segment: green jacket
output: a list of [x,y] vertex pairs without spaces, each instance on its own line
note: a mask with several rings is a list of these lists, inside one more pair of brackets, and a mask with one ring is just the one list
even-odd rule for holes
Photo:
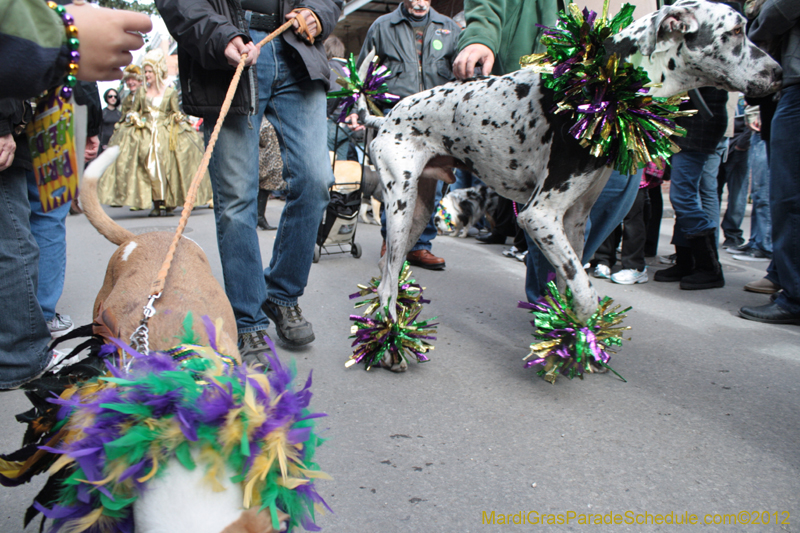
[[536,52],[543,52],[544,49],[539,42],[544,30],[536,25],[554,26],[556,22],[561,1],[557,0],[465,0],[464,4],[467,27],[461,33],[458,45],[460,50],[468,45],[478,43],[487,46],[495,55],[495,61],[492,73],[500,75],[518,70],[520,57]]
[[0,0],[0,74],[0,98],[9,97],[22,99],[34,97],[55,86],[64,78],[69,58],[64,27],[59,16],[47,6],[44,0]]

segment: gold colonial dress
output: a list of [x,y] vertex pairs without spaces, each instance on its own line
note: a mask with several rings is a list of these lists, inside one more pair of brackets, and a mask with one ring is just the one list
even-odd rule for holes
[[149,148],[152,131],[148,123],[148,115],[145,103],[145,90],[141,88],[134,93],[127,94],[120,107],[121,117],[109,142],[109,146],[119,146],[120,152],[114,163],[105,172],[98,183],[98,196],[100,203],[117,206],[123,205],[141,209],[149,208],[152,204],[151,185],[145,163]]
[[[146,158],[146,166],[152,185],[152,200],[163,200],[167,208],[183,206],[192,180],[201,162],[204,149],[203,142],[200,136],[193,128],[179,108],[177,91],[172,87],[167,87],[162,98],[146,98],[152,132]],[[207,170],[200,184],[194,206],[207,204],[212,198],[210,180]]]

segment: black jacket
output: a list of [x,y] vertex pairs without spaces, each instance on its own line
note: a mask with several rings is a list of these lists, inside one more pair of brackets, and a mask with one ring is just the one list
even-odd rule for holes
[[[228,43],[239,35],[245,43],[251,42],[246,22],[239,0],[156,0],[156,5],[171,34],[178,43],[178,53],[180,77],[184,109],[187,113],[197,116],[217,116],[235,69],[228,64],[224,51]],[[313,46],[298,38],[291,29],[283,33],[281,37],[293,48],[304,63],[312,79],[324,80],[327,86],[329,75],[328,62],[321,43],[332,33],[341,11],[342,0],[282,0],[284,15],[296,8],[308,8],[316,14],[322,26],[322,33],[317,36]],[[257,86],[254,68],[247,68],[236,91],[229,113],[240,115],[253,113],[257,94]]]
[[[726,91],[709,87],[703,87],[698,90],[713,115],[711,119],[706,119],[699,113],[692,116],[678,118],[675,123],[687,129],[687,135],[683,137],[676,136],[671,138],[683,151],[713,154],[722,139],[727,128],[727,106],[728,95]],[[697,105],[690,101],[681,105],[680,110],[698,109]]]

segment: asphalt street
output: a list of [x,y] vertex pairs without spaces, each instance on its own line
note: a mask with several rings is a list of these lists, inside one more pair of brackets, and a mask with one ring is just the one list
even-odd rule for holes
[[[438,316],[438,336],[429,364],[412,364],[406,374],[344,366],[351,352],[348,315],[353,311],[348,295],[378,272],[379,228],[360,223],[356,240],[364,247],[363,258],[355,259],[348,254],[325,256],[312,267],[309,284],[299,304],[315,328],[316,342],[302,350],[278,349],[282,359],[295,358],[302,377],[313,369],[314,409],[329,414],[317,426],[327,440],[317,453],[318,463],[334,480],[319,482],[319,491],[334,511],[317,517],[325,532],[415,532],[534,531],[800,531],[800,327],[765,325],[737,317],[740,305],[765,303],[768,297],[742,291],[744,284],[762,277],[767,263],[742,263],[721,252],[726,278],[725,289],[681,292],[676,284],[655,283],[624,286],[597,279],[598,292],[632,308],[626,321],[630,338],[610,363],[628,382],[606,373],[572,381],[561,376],[553,386],[522,365],[532,333],[529,315],[515,305],[524,297],[524,265],[501,255],[502,246],[440,236],[434,242],[434,252],[448,261],[443,273],[414,269],[414,276],[426,288],[427,316]],[[69,216],[67,284],[58,309],[79,324],[90,323],[92,304],[115,246],[104,240],[82,216]],[[24,511],[44,479],[17,489],[0,488],[0,532],[21,532]],[[24,429],[13,417],[29,407],[22,392],[0,393],[0,449],[10,451],[19,445]],[[222,279],[211,210],[199,209],[190,218],[187,235],[204,247],[216,276]],[[109,208],[111,216],[135,232],[175,228],[178,218],[150,219],[145,213]],[[657,525],[655,515],[669,515],[671,521],[683,521],[687,514],[711,525]],[[588,515],[621,516],[619,524],[581,525]],[[668,254],[673,219],[663,219],[660,253]],[[259,232],[264,260],[268,262],[275,232]],[[560,514],[565,523],[543,526],[530,523],[545,514]],[[277,224],[283,203],[270,200],[267,219]],[[664,265],[650,264],[651,274]]]

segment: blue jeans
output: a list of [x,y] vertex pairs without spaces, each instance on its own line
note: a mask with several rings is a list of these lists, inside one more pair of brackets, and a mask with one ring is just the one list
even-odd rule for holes
[[782,288],[776,300],[777,305],[792,313],[800,313],[800,135],[800,85],[792,85],[782,90],[781,97],[772,122],[769,151],[770,183],[770,201],[772,216],[773,259],[768,268],[767,278]]
[[[291,49],[280,39],[275,39],[262,48],[257,64],[259,94],[256,116],[230,115],[226,117],[209,166],[213,190],[218,243],[226,293],[232,305],[240,334],[267,328],[269,321],[261,307],[266,299],[283,306],[293,306],[304,292],[312,262],[316,236],[323,212],[329,202],[328,188],[334,182],[326,142],[326,92],[323,82],[310,80],[303,64],[292,58]],[[257,230],[258,156],[258,139],[262,115],[271,121],[279,141],[284,167],[283,176],[288,185],[286,203],[279,223],[269,266],[263,270]],[[206,117],[205,134],[207,143],[217,118]],[[257,42],[267,36],[262,31],[251,31],[251,38]]]
[[[614,170],[591,210],[585,231],[586,235],[582,260],[583,264],[589,262],[599,247],[623,220],[633,205],[636,199],[643,170],[632,176],[623,175]],[[527,270],[526,275],[526,296],[529,302],[534,302],[543,294],[548,276],[555,271],[527,233],[525,237],[528,244],[528,253],[526,259]]]
[[[415,245],[411,248],[410,252],[421,250],[426,250],[430,251],[432,248],[432,241],[437,235],[437,230],[434,223],[435,209],[429,221]],[[438,180],[434,201],[434,205],[438,205],[443,195],[443,190],[444,182]],[[385,242],[386,236],[386,222],[385,209],[382,209],[380,218],[381,222],[381,234]]]
[[336,151],[336,160],[347,160],[347,156],[349,148],[350,140],[349,135],[345,132],[343,128],[339,127],[335,121],[329,118],[326,120],[327,132],[327,146],[329,151]]
[[477,187],[484,184],[481,180],[471,173],[465,170],[459,169],[455,169],[454,172],[455,178],[455,182],[450,186],[449,191],[453,191],[466,188]]
[[33,172],[26,172],[28,194],[31,210],[30,223],[31,231],[38,245],[40,255],[37,297],[46,321],[54,318],[58,301],[63,291],[67,257],[66,252],[66,226],[65,221],[70,209],[70,201],[47,212],[43,212],[38,189]]
[[749,243],[751,247],[756,247],[771,258],[773,253],[772,232],[772,216],[770,208],[770,180],[769,163],[767,159],[767,144],[756,131],[752,133],[751,144],[749,152],[749,167],[751,171],[752,181],[751,189],[752,201],[751,230]]
[[48,360],[50,333],[37,298],[37,286],[39,262],[39,250],[30,228],[30,205],[28,200],[27,183],[25,170],[13,167],[0,172],[0,263],[0,299],[6,307],[0,315],[0,389],[15,387],[33,378],[44,369]]
[[[743,233],[741,226],[746,210],[749,180],[749,151],[731,149],[727,159],[721,167],[728,190],[728,201],[726,211],[721,223],[721,227],[723,231],[725,240],[737,246],[744,244]],[[717,189],[721,192],[722,188],[719,184]]]
[[[672,156],[672,170],[670,190],[670,200],[675,211],[675,228],[672,242],[677,246],[690,247],[687,239],[711,229],[716,229],[719,224],[719,202],[716,191],[716,175],[720,160],[719,155],[688,151],[682,151]],[[712,215],[716,204],[716,218]],[[713,180],[709,178],[713,173]]]

